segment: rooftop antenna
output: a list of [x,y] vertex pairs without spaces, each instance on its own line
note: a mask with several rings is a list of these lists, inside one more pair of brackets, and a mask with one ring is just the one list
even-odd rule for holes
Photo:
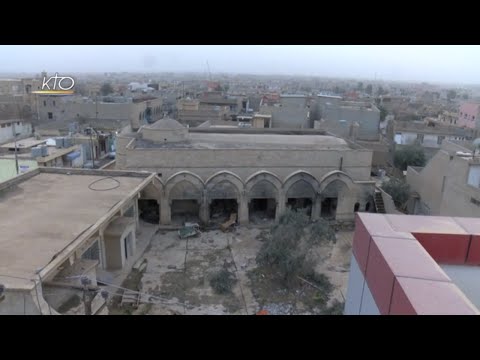
[[209,80],[211,81],[212,79],[209,65],[208,60],[206,61],[208,72]]

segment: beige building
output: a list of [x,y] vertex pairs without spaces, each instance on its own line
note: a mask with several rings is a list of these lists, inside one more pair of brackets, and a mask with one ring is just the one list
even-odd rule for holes
[[315,219],[321,217],[340,220],[354,220],[354,209],[374,208],[368,204],[374,192],[374,183],[370,178],[372,151],[364,149],[353,149],[341,138],[314,134],[314,130],[304,131],[298,130],[296,135],[277,134],[274,129],[240,129],[218,128],[188,129],[172,119],[162,119],[135,132],[126,130],[117,136],[116,169],[144,170],[156,173],[161,180],[160,191],[150,195],[151,204],[156,205],[161,224],[182,223],[186,217],[206,223],[227,217],[232,213],[238,214],[238,222],[243,224],[260,219],[277,219],[287,206],[294,208],[303,208]]
[[449,141],[444,141],[440,149],[424,167],[407,167],[407,181],[410,186],[413,196],[409,203],[409,213],[416,214],[450,216],[467,217],[480,217],[480,160],[478,156],[473,157],[471,150]]
[[[117,171],[46,168],[38,168],[1,183],[0,190],[2,197],[0,204],[0,213],[13,215],[0,217],[0,228],[2,232],[0,239],[0,283],[6,287],[4,299],[0,303],[0,314],[62,314],[62,306],[74,296],[82,296],[81,276],[87,276],[92,282],[90,289],[97,294],[92,303],[97,303],[99,297],[97,279],[99,272],[105,276],[121,269],[128,271],[135,260],[138,231],[143,223],[139,218],[138,201],[142,194],[158,187],[155,174]],[[93,313],[100,309],[94,306]]]
[[85,121],[95,126],[95,119],[104,120],[114,120],[123,122],[123,126],[127,124],[131,124],[137,128],[146,123],[157,119],[161,117],[162,99],[158,98],[144,99],[131,99],[121,98],[113,102],[105,102],[100,99],[99,100],[77,97],[40,96],[38,109],[39,117],[42,122],[62,121],[66,120],[70,122],[77,121],[81,122]]

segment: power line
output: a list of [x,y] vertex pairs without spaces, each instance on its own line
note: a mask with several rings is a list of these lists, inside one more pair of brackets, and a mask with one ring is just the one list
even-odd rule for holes
[[[136,294],[143,295],[147,297],[147,300],[142,302],[153,304],[157,304],[159,303],[148,301],[151,299],[158,299],[161,304],[171,305],[175,305],[184,306],[184,304],[178,302],[172,301],[168,299],[154,295],[138,291],[136,291],[106,282],[102,280],[98,280],[96,281],[111,287],[116,288],[122,290],[131,292]],[[76,276],[72,277],[68,277],[62,279],[65,279],[80,278],[81,276]],[[111,291],[105,290],[108,292],[114,295],[115,296],[121,296],[120,294],[109,292]],[[100,289],[96,290],[100,292]]]

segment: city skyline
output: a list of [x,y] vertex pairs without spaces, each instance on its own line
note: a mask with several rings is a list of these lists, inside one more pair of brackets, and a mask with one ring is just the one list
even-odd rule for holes
[[0,68],[2,73],[38,73],[45,69],[48,73],[59,72],[167,72],[226,73],[260,75],[276,75],[305,76],[411,82],[423,82],[473,85],[480,84],[480,70],[477,65],[480,55],[480,46],[460,45],[354,45],[181,45],[116,45],[112,46],[84,45],[1,45],[0,50]]

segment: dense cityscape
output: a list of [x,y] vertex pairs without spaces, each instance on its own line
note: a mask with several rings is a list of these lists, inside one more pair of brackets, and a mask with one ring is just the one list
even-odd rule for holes
[[211,315],[301,315],[480,314],[480,289],[475,280],[480,262],[480,157],[480,85],[390,81],[374,74],[357,79],[298,75],[253,75],[215,72],[207,61],[203,72],[46,72],[3,72],[0,61],[0,272],[0,315]]

